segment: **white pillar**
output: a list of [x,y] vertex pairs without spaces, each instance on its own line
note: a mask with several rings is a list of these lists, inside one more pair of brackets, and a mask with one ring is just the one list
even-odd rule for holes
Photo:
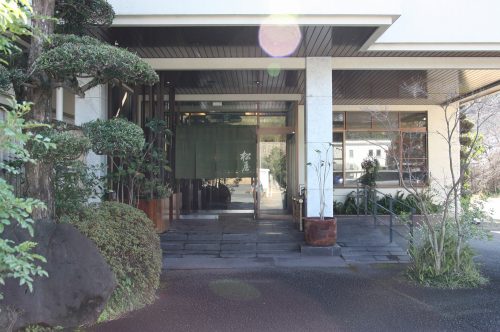
[[60,88],[56,88],[56,120],[61,121],[63,121],[64,98],[64,91],[62,87],[58,87]]
[[[101,85],[87,91],[84,98],[78,97],[75,98],[75,125],[80,125],[97,119],[106,120],[107,118],[108,91],[106,85]],[[102,169],[96,174],[99,176],[105,176],[107,169],[107,158],[103,155],[98,155],[91,151],[86,155],[86,165],[93,166],[103,165]]]
[[305,186],[306,182],[306,171],[305,167],[306,163],[305,158],[305,109],[304,105],[298,105],[297,120],[296,143],[297,141],[298,157],[297,155],[298,161],[298,185],[297,192],[300,192],[301,187]]
[[[332,75],[331,58],[327,57],[308,57],[306,60],[306,81],[305,136],[306,163],[314,163],[318,160],[319,156],[316,150],[321,151],[321,155],[324,160],[325,154],[332,140]],[[313,167],[306,165],[307,212],[307,217],[320,216],[320,189],[316,173]],[[325,209],[324,213],[325,217],[333,216],[333,179],[332,170],[330,170],[327,175],[325,182]],[[328,155],[329,162],[333,162],[332,151],[330,147]]]

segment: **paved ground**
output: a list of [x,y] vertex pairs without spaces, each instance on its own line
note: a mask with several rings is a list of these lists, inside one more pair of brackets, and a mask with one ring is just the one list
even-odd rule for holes
[[[255,221],[250,216],[238,215],[228,215],[212,220],[195,219],[191,220],[181,220],[173,222],[170,231],[161,235],[161,243],[164,255],[164,269],[171,269],[216,268],[267,267],[294,266],[298,267],[315,266],[319,267],[338,266],[342,263],[347,263],[408,262],[405,247],[407,241],[398,232],[394,232],[394,242],[389,244],[389,228],[383,224],[374,225],[373,219],[365,217],[338,217],[337,235],[338,243],[342,248],[341,252],[343,260],[338,257],[323,258],[319,259],[301,256],[301,246],[304,242],[304,233],[297,231],[297,225],[291,220],[263,220]],[[409,231],[405,229],[400,232],[402,234]]]
[[91,331],[292,331],[500,331],[500,233],[496,232],[492,242],[474,242],[481,255],[478,259],[484,264],[483,270],[492,279],[489,285],[479,289],[467,290],[444,290],[424,288],[409,284],[401,275],[405,264],[360,264],[331,268],[313,268],[295,267],[183,270],[173,270],[165,272],[158,300],[154,304],[119,320],[94,327]]

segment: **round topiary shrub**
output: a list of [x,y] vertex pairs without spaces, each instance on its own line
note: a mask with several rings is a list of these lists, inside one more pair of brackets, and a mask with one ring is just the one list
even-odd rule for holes
[[141,127],[125,119],[119,118],[106,120],[97,120],[86,123],[82,126],[82,128],[85,134],[90,140],[92,145],[92,149],[96,154],[107,155],[114,157],[133,155],[142,151],[145,143],[144,133]]
[[115,202],[105,202],[98,204],[93,204],[72,215],[63,217],[62,221],[75,225],[82,233],[95,242],[101,253],[115,274],[118,284],[99,320],[105,320],[114,319],[129,311],[136,310],[153,302],[159,284],[162,262],[162,255],[159,238],[154,229],[152,221],[141,211],[131,206]]

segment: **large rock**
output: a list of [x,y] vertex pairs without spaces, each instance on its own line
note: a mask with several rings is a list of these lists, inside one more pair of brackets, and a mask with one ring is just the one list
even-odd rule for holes
[[[36,252],[46,257],[47,261],[43,266],[48,273],[50,277],[37,277],[34,283],[34,290],[31,294],[26,287],[20,287],[17,279],[7,279],[6,284],[2,289],[5,298],[0,303],[2,307],[8,306],[11,310],[15,309],[18,313],[14,328],[20,328],[30,324],[40,324],[52,326],[74,327],[95,322],[117,284],[113,273],[99,252],[94,243],[83,235],[73,226],[69,224],[58,224],[47,221],[40,221],[35,224],[35,236],[33,240],[38,243]],[[30,240],[27,231],[16,228],[7,230],[2,235],[19,242]],[[1,315],[5,315],[7,310],[2,310]],[[1,317],[0,321],[6,321],[6,317]]]

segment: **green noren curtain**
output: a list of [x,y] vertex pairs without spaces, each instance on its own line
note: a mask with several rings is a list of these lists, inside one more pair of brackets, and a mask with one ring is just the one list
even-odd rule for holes
[[177,126],[176,133],[175,177],[179,179],[207,179],[241,177],[256,177],[256,126],[203,125]]

